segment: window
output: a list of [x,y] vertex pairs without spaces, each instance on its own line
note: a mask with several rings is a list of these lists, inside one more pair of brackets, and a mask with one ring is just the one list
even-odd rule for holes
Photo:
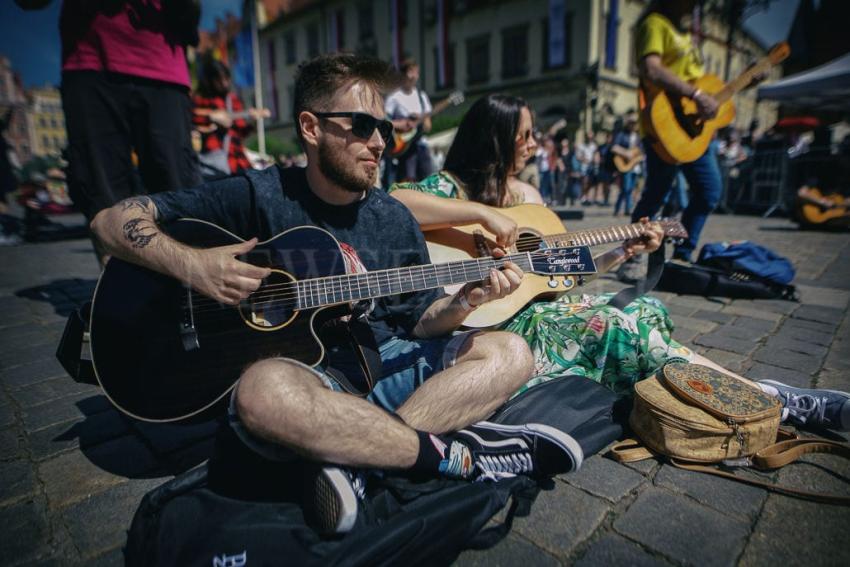
[[42,146],[45,148],[49,148],[50,146],[50,138],[49,140],[48,136],[42,136]]
[[502,31],[502,78],[511,78],[525,76],[528,72],[528,25],[524,24],[506,29]]
[[47,126],[47,122],[46,118],[42,116],[42,117],[39,118],[39,126],[42,128],[46,128]]
[[295,31],[291,30],[284,35],[285,64],[290,65],[297,63],[297,49]]
[[360,2],[357,8],[358,34],[358,40],[363,40],[372,39],[374,36],[374,23],[373,4],[371,0]]
[[571,58],[572,54],[573,24],[574,14],[568,11],[564,17],[564,23],[563,38],[564,42],[563,49],[563,65],[552,64],[550,61],[549,38],[549,18],[543,19],[543,32],[541,35],[543,39],[542,50],[543,55],[542,59],[543,63],[543,69],[548,70],[560,68],[569,68],[572,64]]
[[440,84],[439,69],[439,56],[438,49],[435,47],[433,51],[434,61],[434,80],[435,90],[450,88],[455,86],[455,43],[449,43],[446,48],[445,60],[445,80],[443,84]]
[[487,82],[489,79],[490,70],[489,43],[489,34],[486,34],[468,39],[466,43],[467,59],[467,82],[471,84]]
[[307,26],[307,54],[309,58],[317,56],[320,50],[319,45],[319,28],[317,23],[313,22]]

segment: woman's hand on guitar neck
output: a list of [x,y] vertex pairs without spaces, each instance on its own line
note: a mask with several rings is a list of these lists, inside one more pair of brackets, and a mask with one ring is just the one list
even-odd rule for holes
[[244,255],[256,246],[258,240],[255,238],[238,244],[204,249],[193,249],[185,265],[185,273],[181,279],[200,293],[217,301],[229,305],[237,305],[260,287],[262,282],[272,271],[268,268],[260,267],[238,260],[235,256]]

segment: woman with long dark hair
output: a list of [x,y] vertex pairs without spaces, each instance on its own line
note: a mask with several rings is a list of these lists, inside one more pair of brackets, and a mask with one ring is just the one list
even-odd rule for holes
[[[629,392],[635,382],[652,375],[667,362],[674,360],[697,362],[740,378],[671,339],[673,324],[664,305],[654,297],[642,296],[621,310],[607,304],[613,293],[597,295],[581,294],[565,295],[554,301],[533,303],[504,324],[503,329],[519,334],[528,342],[535,356],[535,375],[520,392],[535,384],[566,375],[586,376],[619,393]],[[536,148],[530,111],[525,101],[517,97],[495,94],[478,100],[462,120],[442,170],[417,183],[394,184],[389,192],[410,208],[420,225],[432,227],[479,223],[495,234],[499,245],[508,248],[517,240],[516,222],[494,209],[525,203],[543,203],[535,189],[515,179],[514,175]],[[619,247],[596,258],[599,272],[606,271],[634,255],[658,249],[663,234],[656,224],[643,239],[628,239]]]

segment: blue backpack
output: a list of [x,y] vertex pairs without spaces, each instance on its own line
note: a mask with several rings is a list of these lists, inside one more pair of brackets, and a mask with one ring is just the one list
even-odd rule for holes
[[749,241],[734,241],[732,242],[719,242],[705,244],[701,249],[697,263],[702,265],[722,269],[728,273],[741,272],[758,278],[766,282],[788,286],[795,276],[795,269],[788,259],[763,246]]

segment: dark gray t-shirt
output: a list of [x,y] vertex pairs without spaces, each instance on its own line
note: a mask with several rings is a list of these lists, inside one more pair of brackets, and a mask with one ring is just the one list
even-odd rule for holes
[[[251,182],[244,176],[235,176],[212,182],[193,189],[158,193],[150,196],[157,208],[161,224],[183,217],[195,218],[213,223],[245,239],[256,236],[262,241],[293,227],[309,225],[325,229],[341,242],[353,248],[368,271],[430,263],[429,255],[417,223],[407,208],[381,190],[370,190],[364,199],[350,205],[336,206],[322,201],[309,189],[304,169],[272,167],[260,172],[248,172]],[[399,295],[379,299],[369,317],[377,342],[381,343],[393,336],[409,335],[426,309],[445,292],[441,288]]]

